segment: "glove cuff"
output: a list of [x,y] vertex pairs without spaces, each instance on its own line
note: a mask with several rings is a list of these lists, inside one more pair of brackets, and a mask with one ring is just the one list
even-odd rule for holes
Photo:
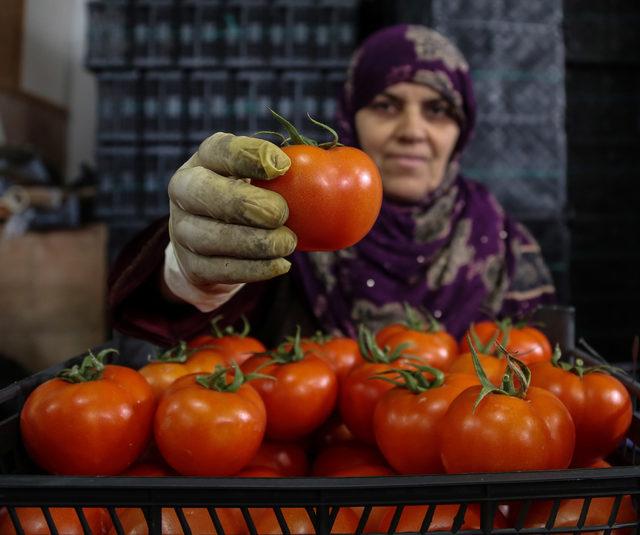
[[173,294],[194,306],[203,313],[208,313],[220,307],[225,303],[244,286],[244,283],[232,284],[217,284],[211,287],[210,291],[205,292],[198,288],[189,281],[182,271],[178,262],[172,243],[170,242],[165,250],[165,257],[163,275],[166,285]]

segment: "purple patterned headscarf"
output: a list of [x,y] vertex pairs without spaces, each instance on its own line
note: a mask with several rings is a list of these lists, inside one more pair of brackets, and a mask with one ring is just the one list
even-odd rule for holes
[[373,329],[403,318],[403,302],[428,311],[441,320],[454,336],[459,337],[472,321],[483,319],[488,315],[521,315],[531,311],[536,305],[553,299],[554,288],[537,244],[525,228],[505,214],[501,206],[483,186],[459,175],[458,159],[472,132],[475,119],[475,105],[468,65],[456,47],[440,34],[426,27],[402,24],[386,28],[370,36],[354,54],[340,103],[338,122],[342,143],[358,146],[354,122],[355,114],[388,86],[402,82],[411,82],[426,85],[437,91],[452,104],[461,131],[453,156],[440,186],[415,205],[401,205],[384,198],[379,217],[370,233],[352,248],[334,252],[296,253],[293,257],[293,271],[315,314],[330,332],[354,336],[361,321]]

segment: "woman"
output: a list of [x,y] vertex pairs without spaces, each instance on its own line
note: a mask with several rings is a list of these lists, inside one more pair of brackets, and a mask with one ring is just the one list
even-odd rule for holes
[[[554,288],[537,244],[524,227],[506,215],[494,197],[482,186],[460,175],[458,161],[474,127],[475,107],[468,67],[461,53],[439,33],[421,26],[399,25],[380,30],[366,40],[353,57],[341,101],[338,122],[342,143],[361,147],[378,165],[383,180],[384,198],[381,212],[370,234],[350,249],[328,253],[293,253],[290,266],[285,259],[295,248],[295,237],[284,225],[288,207],[269,191],[235,180],[233,190],[243,190],[235,197],[221,199],[219,190],[211,186],[222,174],[260,179],[286,171],[282,153],[268,145],[268,158],[256,167],[256,158],[245,162],[230,156],[237,137],[220,134],[211,137],[175,175],[170,186],[171,220],[157,222],[124,251],[111,275],[110,302],[115,329],[167,346],[204,330],[213,315],[223,314],[229,323],[245,313],[251,321],[254,334],[271,346],[302,324],[304,334],[318,329],[353,336],[360,321],[375,329],[403,316],[403,301],[430,311],[456,337],[472,322],[490,315],[523,315],[554,298]],[[264,154],[265,142],[256,142],[254,154]],[[235,202],[241,197],[252,201],[245,204]]]

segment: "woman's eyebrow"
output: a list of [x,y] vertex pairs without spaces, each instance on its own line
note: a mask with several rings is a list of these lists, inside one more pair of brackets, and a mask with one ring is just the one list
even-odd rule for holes
[[[438,95],[439,96],[428,97],[420,101],[424,104],[429,104],[441,102],[448,103],[447,99],[443,97]],[[396,103],[404,103],[405,99],[399,96],[389,92],[384,91],[379,95],[390,99]]]

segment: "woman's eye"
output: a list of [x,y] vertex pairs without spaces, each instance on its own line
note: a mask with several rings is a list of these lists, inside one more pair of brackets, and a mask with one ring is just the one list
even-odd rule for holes
[[386,112],[390,112],[394,110],[396,108],[393,103],[392,103],[388,101],[376,101],[371,104],[371,108],[377,111]]
[[452,117],[451,107],[447,103],[443,102],[434,102],[436,103],[431,103],[426,106],[426,116],[434,118],[448,118]]

